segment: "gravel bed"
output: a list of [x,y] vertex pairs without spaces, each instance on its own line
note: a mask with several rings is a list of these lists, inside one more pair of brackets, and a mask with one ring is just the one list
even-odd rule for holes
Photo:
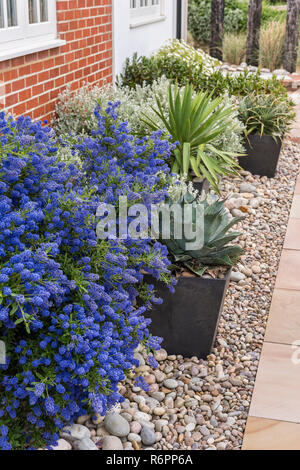
[[124,403],[103,418],[99,417],[95,420],[88,416],[79,418],[78,423],[69,429],[71,436],[67,433],[63,434],[58,448],[118,450],[160,449],[167,450],[240,450],[252,394],[280,257],[287,226],[296,177],[298,173],[300,146],[287,142],[281,156],[278,173],[275,179],[259,178],[244,172],[241,177],[223,180],[223,196],[230,194],[226,205],[234,216],[243,213],[246,217],[239,227],[243,234],[240,240],[245,249],[245,253],[233,274],[218,331],[216,343],[211,355],[206,360],[169,356],[163,349],[155,354],[160,368],[153,370],[145,364],[142,351],[137,351],[136,356],[140,361],[138,372],[143,374],[150,387],[150,392],[146,393],[134,387],[132,378],[119,385],[121,392],[126,398]]

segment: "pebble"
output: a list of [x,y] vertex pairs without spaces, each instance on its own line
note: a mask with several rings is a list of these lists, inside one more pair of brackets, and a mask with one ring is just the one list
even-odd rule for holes
[[99,450],[95,443],[89,438],[85,438],[78,441],[75,441],[76,446],[78,449],[79,450],[86,451]]
[[141,431],[141,439],[144,445],[149,446],[155,444],[156,440],[155,434],[152,430],[147,427],[143,427]]
[[57,451],[63,451],[70,450],[72,449],[72,445],[64,439],[59,439],[57,445],[52,447],[52,450]]
[[204,436],[206,437],[210,435],[210,433],[207,427],[205,426],[200,426],[199,429],[200,433]]
[[164,361],[166,360],[168,356],[167,352],[163,349],[157,351],[155,351],[154,354],[155,359],[159,362]]
[[172,379],[168,379],[164,381],[164,386],[169,389],[172,390],[172,389],[176,389],[178,385],[178,382],[176,380]]
[[165,399],[165,395],[166,396],[164,392],[162,392],[156,391],[158,392],[153,392],[151,395],[151,397],[155,399],[159,402],[161,402]]
[[78,424],[72,424],[74,425],[64,427],[61,433],[61,437],[67,440],[73,441],[77,440],[81,440],[85,438],[90,438],[91,434],[89,429],[85,426]]
[[105,428],[108,432],[114,436],[120,437],[124,437],[128,435],[130,431],[130,427],[128,421],[125,419],[120,415],[116,413],[108,413],[105,418],[104,423]]
[[165,413],[165,408],[159,407],[161,408],[155,408],[153,411],[154,415],[159,416],[163,416]]
[[140,433],[142,428],[141,424],[135,421],[133,421],[132,423],[131,421],[130,427],[130,431],[133,433],[138,434]]
[[231,276],[231,281],[236,282],[238,282],[244,280],[246,278],[245,274],[244,274],[240,272],[232,271]]
[[110,451],[115,450],[123,450],[123,446],[121,441],[118,437],[114,436],[105,436],[102,442],[102,450]]
[[251,193],[255,194],[257,193],[257,189],[254,185],[246,183],[242,183],[240,186],[240,193]]
[[141,442],[141,436],[138,436],[140,435],[134,433],[130,433],[127,437],[128,441],[132,442],[134,441],[138,443]]

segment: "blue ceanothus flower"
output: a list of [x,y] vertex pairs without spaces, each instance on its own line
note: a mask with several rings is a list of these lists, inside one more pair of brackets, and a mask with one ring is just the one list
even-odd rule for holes
[[[24,117],[17,120],[0,115],[0,335],[6,343],[7,353],[6,365],[0,367],[0,449],[27,449],[56,444],[59,429],[89,411],[104,414],[108,408],[123,399],[118,390],[118,385],[138,362],[133,356],[134,350],[141,341],[149,349],[158,349],[160,341],[149,334],[149,320],[142,315],[152,302],[157,301],[153,293],[153,286],[143,283],[143,273],[148,273],[172,285],[168,268],[167,249],[159,243],[148,240],[127,239],[122,241],[116,239],[98,240],[96,234],[96,210],[100,202],[116,203],[120,195],[127,196],[128,201],[149,204],[164,200],[167,193],[166,180],[160,175],[168,173],[167,160],[172,149],[170,143],[162,139],[158,132],[149,139],[136,139],[130,135],[126,123],[117,124],[116,116],[118,104],[111,103],[105,113],[95,109],[99,127],[91,138],[78,139],[74,149],[80,154],[83,164],[80,168],[57,160],[56,137],[51,129]],[[140,377],[138,382],[142,388],[148,386]],[[156,365],[150,355],[150,364]]]

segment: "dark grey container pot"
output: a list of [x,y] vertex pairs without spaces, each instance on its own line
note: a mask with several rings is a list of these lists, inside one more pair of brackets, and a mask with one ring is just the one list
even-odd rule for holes
[[148,282],[154,284],[158,294],[164,301],[162,305],[155,305],[152,310],[148,311],[145,316],[152,319],[152,323],[149,327],[151,333],[155,336],[163,337],[162,347],[170,354],[181,355],[185,357],[197,356],[199,358],[206,358],[210,353],[214,344],[217,330],[221,314],[222,313],[227,289],[230,281],[231,269],[229,269],[224,279],[215,279],[199,277],[180,277],[173,295],[165,285],[157,281],[153,281],[152,277],[146,276]]
[[206,194],[207,194],[210,188],[210,184],[208,180],[205,178],[201,181],[197,181],[193,180],[193,187],[198,191],[200,195],[203,190]]
[[278,137],[275,141],[272,136],[266,135],[261,136],[259,135],[249,135],[245,141],[246,155],[239,158],[239,165],[245,170],[250,172],[255,175],[264,176],[271,178],[275,176],[281,150],[282,146],[282,142]]

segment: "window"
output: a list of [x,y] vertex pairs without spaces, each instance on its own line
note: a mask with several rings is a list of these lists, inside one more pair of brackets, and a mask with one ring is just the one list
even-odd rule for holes
[[4,60],[7,58],[16,57],[26,53],[35,52],[35,51],[45,49],[47,44],[50,48],[62,45],[63,41],[58,41],[56,35],[56,0],[0,0],[0,60]]
[[164,14],[164,0],[130,0],[130,8],[131,26],[137,25],[144,24],[149,22],[158,21],[165,19]]

